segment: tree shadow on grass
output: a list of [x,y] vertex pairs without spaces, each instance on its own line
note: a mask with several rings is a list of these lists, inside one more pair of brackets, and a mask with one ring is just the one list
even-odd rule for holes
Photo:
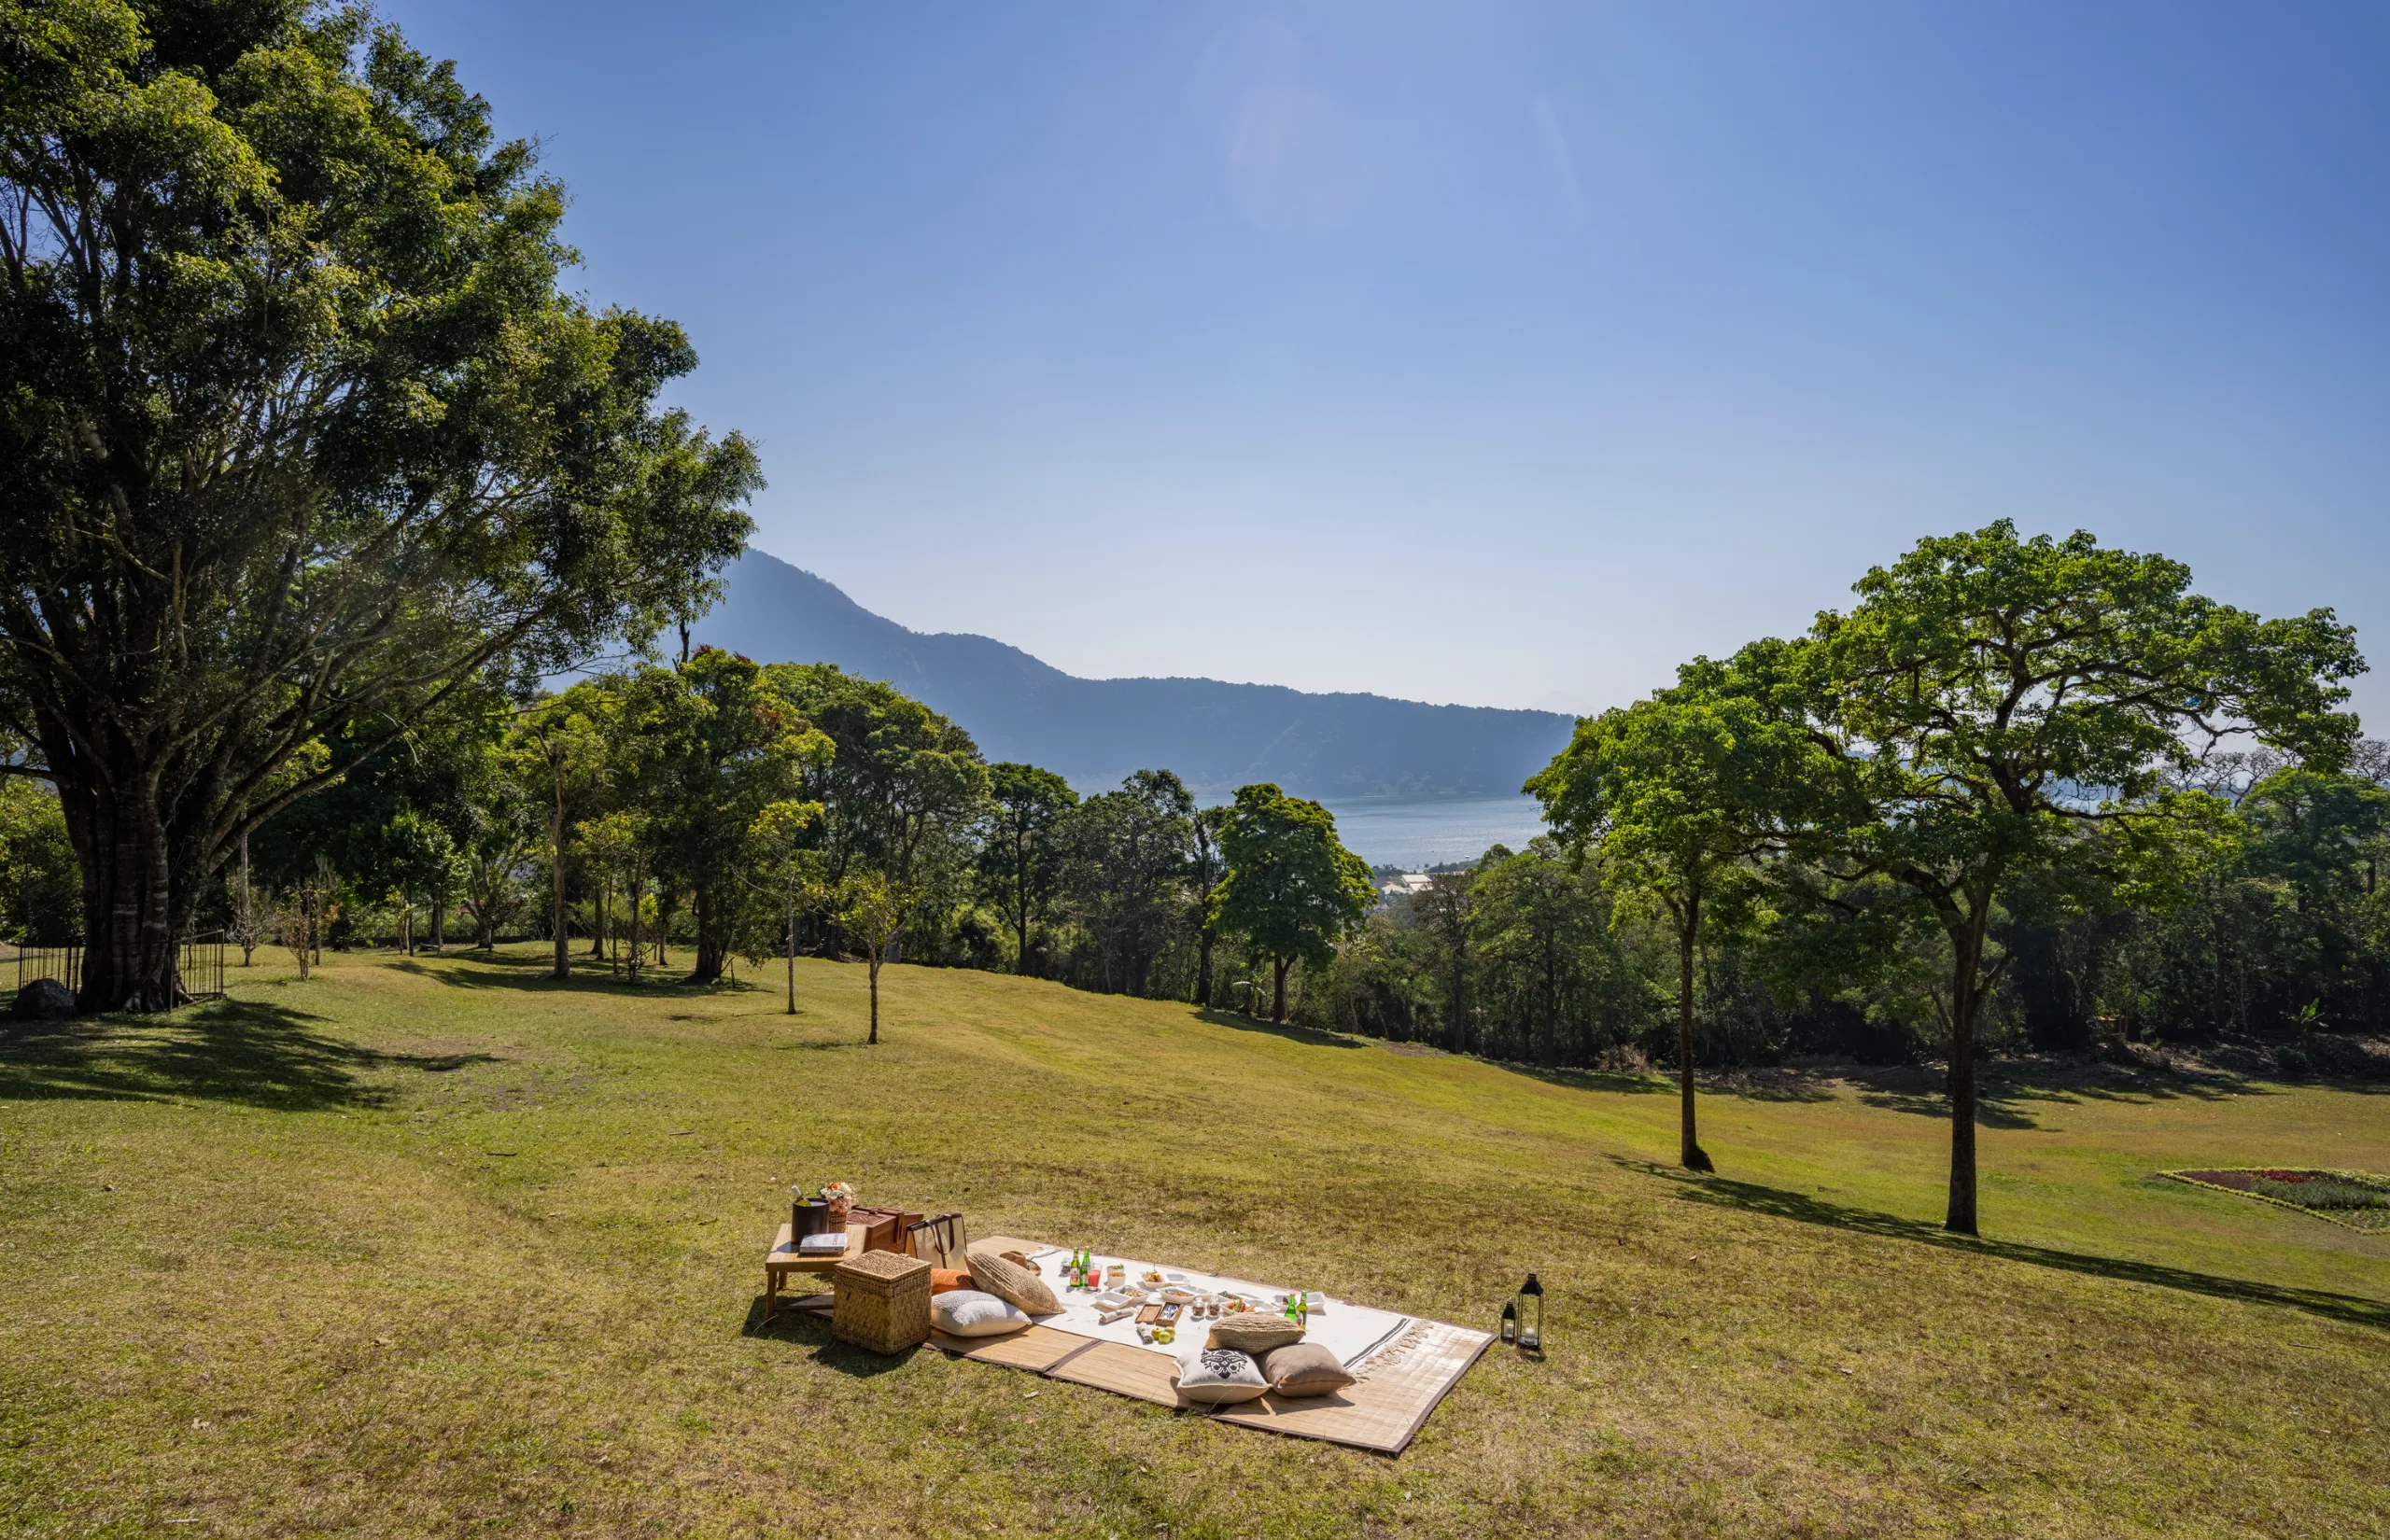
[[598,993],[646,999],[662,998],[661,991],[673,990],[685,994],[746,993],[763,987],[753,982],[724,978],[695,985],[675,969],[647,967],[638,978],[612,973],[602,961],[576,958],[574,971],[563,981],[549,976],[550,958],[528,959],[502,954],[494,957],[475,954],[455,958],[470,966],[431,969],[412,959],[394,961],[389,967],[462,989]]
[[1632,1095],[1674,1095],[1678,1089],[1674,1082],[1655,1076],[1578,1069],[1550,1068],[1508,1061],[1485,1060],[1497,1068],[1525,1078],[1568,1089]]
[[2390,1330],[2390,1302],[2195,1272],[2191,1270],[2004,1240],[1960,1237],[1932,1224],[1838,1203],[1792,1191],[1714,1176],[1698,1176],[1646,1162],[1620,1159],[1619,1163],[1673,1182],[1685,1200],[1979,1254],[2035,1266],[2172,1289],[2242,1302],[2279,1306],[2353,1324]]
[[739,1332],[742,1337],[814,1349],[809,1358],[822,1366],[856,1379],[868,1379],[905,1366],[922,1348],[907,1348],[893,1355],[882,1355],[835,1338],[828,1317],[811,1311],[784,1309],[768,1324],[764,1322],[765,1298],[756,1295]]
[[1290,1023],[1280,1024],[1214,1007],[1197,1009],[1197,1018],[1208,1024],[1243,1031],[1252,1032],[1314,1046],[1357,1049],[1367,1045],[1366,1040]]
[[158,1017],[93,1017],[0,1043],[0,1099],[205,1099],[280,1111],[376,1107],[390,1100],[392,1088],[368,1078],[396,1068],[437,1072],[496,1060],[488,1054],[421,1055],[383,1052],[342,1041],[313,1029],[321,1017],[288,1006],[244,1001],[217,1002]]

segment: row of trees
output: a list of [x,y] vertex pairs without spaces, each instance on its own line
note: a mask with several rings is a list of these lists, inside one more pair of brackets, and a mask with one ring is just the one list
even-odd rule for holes
[[[583,957],[631,977],[668,965],[669,946],[685,945],[686,983],[719,980],[735,957],[787,959],[791,1010],[797,953],[858,954],[877,969],[891,959],[1000,968],[1103,989],[1211,1001],[1217,961],[1256,976],[1230,981],[1242,1004],[1285,1016],[1298,967],[1325,968],[1376,897],[1365,866],[1340,846],[1326,810],[1264,785],[1245,788],[1232,805],[1203,807],[1168,770],[1138,771],[1116,790],[1080,799],[1058,776],[1027,764],[987,764],[966,732],[896,689],[822,665],[766,665],[706,648],[682,662],[607,672],[520,701],[491,694],[412,732],[397,754],[355,733],[316,748],[307,763],[326,785],[256,831],[197,914],[250,946],[271,935],[306,950],[373,938],[443,947],[457,920],[486,949],[502,934],[544,936],[560,979]],[[57,801],[26,787],[0,832],[0,848],[23,851],[22,911],[60,917],[71,903],[72,856]]]

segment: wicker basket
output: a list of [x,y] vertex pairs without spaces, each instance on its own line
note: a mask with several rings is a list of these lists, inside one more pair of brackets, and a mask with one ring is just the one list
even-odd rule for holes
[[832,1323],[834,1337],[879,1353],[893,1354],[927,1341],[931,1331],[931,1267],[928,1263],[889,1251],[867,1252],[831,1269],[836,1294]]

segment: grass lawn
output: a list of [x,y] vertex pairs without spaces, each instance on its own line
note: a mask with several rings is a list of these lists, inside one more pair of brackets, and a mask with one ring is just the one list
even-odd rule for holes
[[[781,1534],[1357,1535],[2386,1535],[2390,1522],[2390,1239],[2155,1177],[2161,1168],[2270,1165],[2390,1171],[2390,1099],[2355,1088],[2160,1079],[1997,1085],[1983,1127],[1985,1245],[1946,1243],[1936,1232],[1947,1132],[1924,1086],[1792,1084],[1705,1099],[1714,1181],[1672,1172],[1675,1103],[1662,1082],[1538,1074],[979,973],[893,968],[883,977],[883,1045],[863,1048],[864,969],[801,962],[798,1016],[780,1015],[776,973],[751,989],[547,982],[529,947],[490,959],[336,959],[306,984],[260,959],[221,1005],[8,1039],[0,1049],[0,1534]],[[1282,1281],[1479,1326],[1530,1268],[1550,1288],[1550,1358],[1489,1352],[1397,1460],[1258,1433],[930,1351],[885,1361],[836,1344],[810,1319],[759,1331],[760,1256],[794,1179],[845,1178],[869,1201],[964,1210],[977,1235],[1008,1231]]]

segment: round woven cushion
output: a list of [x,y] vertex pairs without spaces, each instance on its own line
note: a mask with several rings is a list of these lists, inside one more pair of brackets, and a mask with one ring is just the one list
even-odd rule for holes
[[979,1290],[997,1295],[1033,1316],[1061,1313],[1062,1305],[1035,1271],[995,1253],[974,1248],[968,1254],[970,1275]]
[[1305,1331],[1304,1325],[1286,1317],[1258,1314],[1225,1315],[1211,1325],[1208,1346],[1237,1351],[1258,1356],[1272,1350],[1301,1341]]

